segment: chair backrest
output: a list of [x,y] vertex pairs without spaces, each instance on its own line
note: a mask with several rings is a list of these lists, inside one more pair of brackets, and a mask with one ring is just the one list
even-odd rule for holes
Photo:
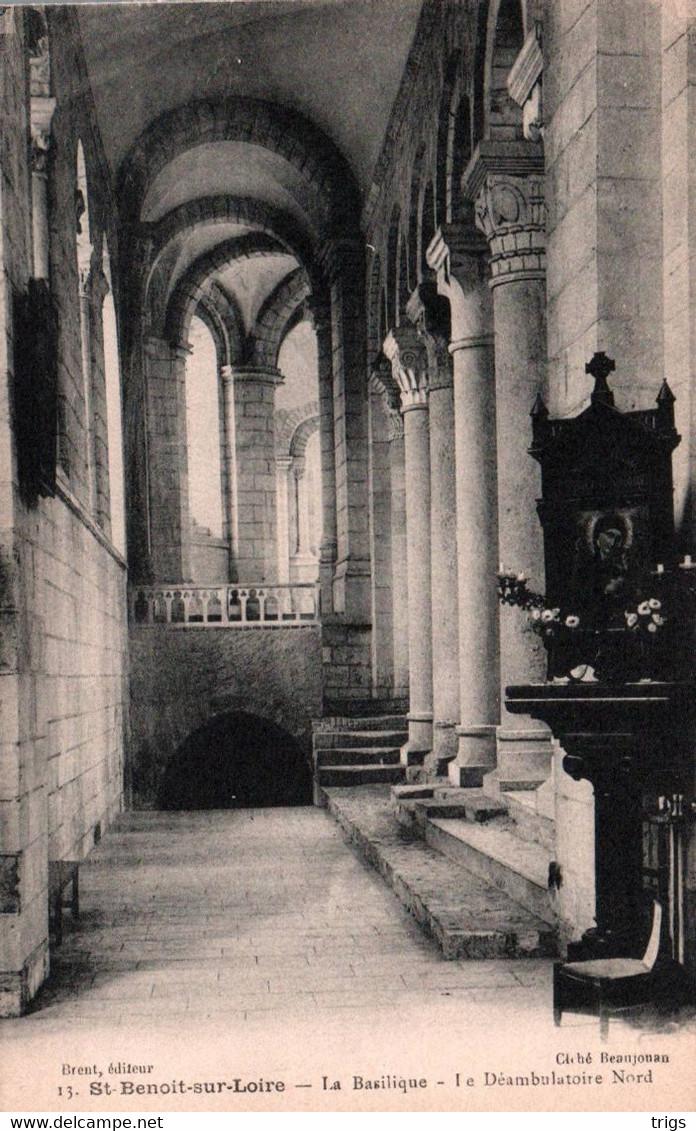
[[653,917],[651,933],[642,962],[648,969],[652,969],[657,959],[660,947],[662,918],[662,905],[657,901],[653,901]]

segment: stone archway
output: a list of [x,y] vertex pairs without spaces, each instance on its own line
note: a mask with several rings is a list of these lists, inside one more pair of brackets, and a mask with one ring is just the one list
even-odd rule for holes
[[242,712],[220,715],[190,734],[173,754],[167,766],[158,794],[158,808],[169,810],[225,809],[308,805],[312,803],[312,780],[310,756],[290,733],[270,720]]

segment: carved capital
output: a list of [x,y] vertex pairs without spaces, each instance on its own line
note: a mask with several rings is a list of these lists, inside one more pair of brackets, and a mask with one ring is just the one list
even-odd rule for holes
[[403,421],[401,415],[401,396],[399,388],[392,375],[392,367],[388,360],[381,356],[369,376],[370,388],[382,398],[385,413],[388,420],[390,440],[403,436]]
[[451,334],[451,321],[449,304],[444,296],[439,295],[434,284],[430,282],[423,282],[415,289],[408,302],[406,312],[426,350],[428,366],[428,382],[430,390],[451,387],[453,378],[452,371],[452,361],[449,349]]
[[428,395],[428,362],[426,350],[414,327],[403,326],[389,332],[383,346],[383,352],[391,363],[393,377],[400,390],[402,412],[417,408],[426,408]]
[[451,353],[465,342],[478,346],[493,345],[493,317],[488,268],[488,244],[481,232],[468,225],[443,225],[436,233],[427,250],[428,263],[436,271],[437,291],[449,301],[452,342],[449,348]]
[[47,173],[47,158],[51,143],[51,124],[56,105],[55,98],[37,96],[31,98],[31,148],[32,172],[39,176],[45,177]]
[[525,142],[481,142],[462,178],[475,205],[476,223],[487,238],[490,252],[491,287],[513,279],[543,277],[545,273],[545,229],[546,219],[544,186],[543,155],[540,144]]
[[469,226],[451,225],[442,225],[435,234],[426,252],[427,263],[436,272],[438,291],[449,296],[452,282],[456,282],[465,295],[475,291],[487,277],[488,244],[483,235],[477,230]]

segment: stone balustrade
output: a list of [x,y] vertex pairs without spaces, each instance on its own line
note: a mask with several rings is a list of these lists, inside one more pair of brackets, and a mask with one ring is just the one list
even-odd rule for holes
[[319,586],[315,583],[306,583],[279,585],[236,585],[189,586],[184,584],[167,586],[133,586],[129,594],[129,617],[131,626],[140,627],[163,625],[173,628],[193,626],[209,628],[246,627],[268,628],[275,627],[290,627],[317,622],[319,617]]

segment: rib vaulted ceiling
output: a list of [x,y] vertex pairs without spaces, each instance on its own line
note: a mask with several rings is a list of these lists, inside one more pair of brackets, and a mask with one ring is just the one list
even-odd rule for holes
[[230,0],[226,3],[78,4],[78,19],[107,158],[114,174],[136,137],[161,114],[193,99],[232,96],[256,97],[290,106],[312,120],[333,140],[350,163],[364,194],[369,185],[417,22],[422,0]]

